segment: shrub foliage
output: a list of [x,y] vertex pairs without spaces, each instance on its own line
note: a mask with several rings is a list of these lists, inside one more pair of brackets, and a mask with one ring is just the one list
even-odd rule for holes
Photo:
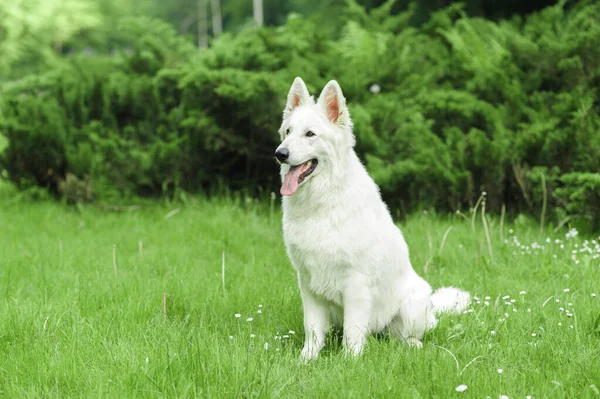
[[359,153],[390,204],[454,210],[471,206],[485,190],[489,207],[498,210],[504,203],[509,210],[539,213],[545,201],[558,218],[570,213],[600,219],[600,5],[586,2],[566,11],[563,2],[527,17],[495,22],[466,16],[458,4],[433,14],[428,22],[417,28],[409,25],[412,10],[391,16],[392,1],[369,12],[351,1],[341,19],[343,30],[331,33],[312,20],[292,15],[284,26],[272,28],[249,28],[235,35],[225,34],[200,52],[166,24],[154,20],[134,19],[124,20],[121,30],[128,43],[118,55],[76,55],[52,69],[3,86],[1,94],[0,130],[10,141],[0,161],[0,166],[19,187],[44,186],[56,192],[70,180],[90,181],[97,196],[111,198],[127,195],[156,195],[175,188],[192,191],[228,188],[277,191],[277,169],[272,160],[285,96],[293,77],[301,75],[315,95],[331,77],[339,81],[350,104]]

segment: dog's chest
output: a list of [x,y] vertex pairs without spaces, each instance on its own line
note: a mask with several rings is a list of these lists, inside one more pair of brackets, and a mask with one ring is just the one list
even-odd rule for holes
[[311,290],[315,293],[341,306],[348,268],[352,267],[354,250],[346,236],[349,232],[344,232],[323,220],[305,220],[300,223],[289,222],[284,224],[284,241],[293,265],[308,282]]

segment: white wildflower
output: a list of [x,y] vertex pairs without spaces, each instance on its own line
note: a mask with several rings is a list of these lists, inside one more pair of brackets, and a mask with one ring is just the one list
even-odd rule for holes
[[454,389],[458,392],[463,392],[467,390],[468,389],[467,385],[463,384],[462,384],[458,386]]

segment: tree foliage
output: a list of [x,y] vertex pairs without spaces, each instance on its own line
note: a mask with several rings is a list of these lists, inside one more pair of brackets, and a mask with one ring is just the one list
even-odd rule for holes
[[541,212],[545,196],[556,217],[577,213],[597,219],[600,215],[597,180],[600,170],[600,5],[585,2],[566,11],[562,2],[524,18],[494,21],[468,16],[459,4],[435,12],[418,28],[412,22],[417,6],[400,13],[392,12],[395,2],[390,1],[370,10],[350,1],[336,19],[342,29],[322,29],[322,20],[292,14],[282,26],[261,28],[247,27],[238,33],[226,33],[200,53],[170,26],[152,19],[126,19],[118,32],[124,50],[113,56],[76,55],[42,73],[4,86],[0,130],[9,138],[9,146],[1,161],[10,178],[20,186],[43,185],[57,192],[69,173],[83,180],[88,175],[99,197],[158,194],[174,187],[192,191],[229,187],[262,191],[277,190],[277,171],[271,160],[286,92],[294,76],[301,75],[315,95],[331,77],[339,81],[349,102],[357,137],[357,150],[391,205],[455,210],[471,206],[483,190],[488,194],[488,206],[498,210],[504,204],[513,211]]

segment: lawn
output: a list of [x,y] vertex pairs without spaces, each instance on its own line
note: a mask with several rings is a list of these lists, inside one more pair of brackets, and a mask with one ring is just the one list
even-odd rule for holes
[[[507,396],[511,398],[598,397],[600,386],[600,255],[599,243],[564,230],[541,233],[536,223],[520,219],[505,225],[502,237],[498,218],[489,218],[492,261],[479,213],[473,229],[470,216],[419,214],[399,222],[411,249],[413,266],[436,287],[453,284],[468,290],[477,297],[466,315],[443,318],[438,328],[427,333],[422,350],[411,349],[385,336],[371,337],[366,353],[358,359],[345,358],[340,349],[339,332],[331,334],[330,342],[320,359],[305,366],[298,360],[303,339],[301,303],[294,274],[284,252],[278,206],[246,200],[206,200],[195,198],[180,204],[158,202],[136,209],[116,212],[89,206],[77,208],[55,203],[19,201],[5,187],[0,198],[0,397],[208,397],[429,398]],[[461,385],[468,387],[463,393],[455,389]]]

